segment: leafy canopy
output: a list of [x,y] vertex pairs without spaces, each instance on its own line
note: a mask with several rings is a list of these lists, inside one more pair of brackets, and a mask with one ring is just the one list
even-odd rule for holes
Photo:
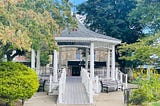
[[119,53],[121,54],[125,52],[125,55],[121,56],[120,59],[130,60],[132,61],[136,60],[139,61],[144,64],[146,63],[151,64],[153,64],[154,60],[153,58],[152,60],[150,56],[154,55],[152,54],[157,54],[155,55],[160,56],[160,52],[159,48],[160,46],[159,41],[160,33],[159,33],[154,36],[149,36],[138,40],[138,42],[131,44],[123,44],[123,45],[119,47]]
[[[151,30],[151,31],[150,35],[143,38],[139,40],[138,41],[138,42],[131,44],[123,44],[120,48],[119,52],[122,54],[126,54],[119,57],[122,59],[134,61],[135,60],[139,61],[144,64],[152,64],[156,61],[155,60],[154,58],[151,58],[151,56],[155,55],[159,57],[160,55],[159,45],[160,33],[160,10],[160,4],[159,0],[137,0],[138,2],[137,6],[129,15],[129,19],[133,21],[139,21],[146,31]],[[149,29],[146,29],[147,28]]]
[[59,34],[61,29],[65,28],[67,25],[65,24],[68,24],[73,23],[74,19],[72,18],[70,9],[70,5],[66,0],[62,0],[61,5],[58,1],[54,0],[41,0],[43,1],[37,0],[32,1],[30,0],[21,0],[13,1],[7,0],[9,1],[0,1],[0,14],[1,12],[0,19],[1,17],[0,26],[0,39],[4,45],[8,42],[10,42],[15,46],[20,49],[29,49],[32,43],[32,48],[38,49],[45,45],[46,46],[53,49],[56,45],[54,40],[54,36]]
[[[85,22],[87,26],[88,27],[92,30],[110,36],[120,39],[124,42],[131,43],[136,41],[141,35],[141,25],[140,27],[138,22],[136,22],[132,23],[132,22],[128,20],[128,15],[131,11],[133,9],[136,7],[136,3],[135,0],[89,0],[84,3],[78,6],[78,13],[87,15],[86,16],[86,18]],[[134,25],[134,28],[130,26],[132,25],[130,24]]]
[[53,51],[53,49],[58,49],[54,37],[59,35],[62,30],[66,27],[74,27],[76,26],[76,22],[74,18],[72,17],[70,9],[71,4],[66,0],[61,0],[61,3],[56,0],[33,0],[35,1],[27,0],[7,0],[5,1],[0,1],[0,44],[2,52],[0,54],[0,58],[2,58],[4,54],[7,54],[7,57],[13,53],[10,52],[16,49],[23,51],[26,50],[30,50],[30,48],[37,49],[45,48],[48,51]]
[[160,1],[158,0],[136,0],[138,3],[135,9],[133,9],[131,13],[129,15],[129,19],[133,21],[139,21],[143,27],[147,30],[148,30],[152,33],[156,33],[156,32],[160,31]]

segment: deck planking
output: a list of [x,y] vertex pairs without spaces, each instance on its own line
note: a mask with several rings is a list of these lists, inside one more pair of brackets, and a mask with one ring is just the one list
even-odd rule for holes
[[82,81],[81,77],[75,77],[71,76],[73,77],[68,77],[66,78],[66,82],[65,95],[64,104],[89,104],[89,99],[88,101],[87,93],[86,93],[84,85],[83,86],[81,79]]

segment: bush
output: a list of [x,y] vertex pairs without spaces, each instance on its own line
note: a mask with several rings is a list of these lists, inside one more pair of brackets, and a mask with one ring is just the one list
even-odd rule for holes
[[1,81],[0,88],[0,99],[6,102],[8,105],[9,106],[14,102],[21,99],[21,100],[25,100],[32,97],[32,96],[37,90],[39,85],[38,81],[38,77],[34,70],[22,64],[18,63],[8,62],[3,62],[5,63],[0,63],[0,83]]
[[145,75],[147,74],[141,75],[140,79],[138,83],[138,89],[132,92],[130,102],[133,104],[142,104],[146,102],[147,103],[156,101],[160,100],[160,76],[154,72],[156,71],[154,70],[150,70],[149,74],[150,73],[151,74]]

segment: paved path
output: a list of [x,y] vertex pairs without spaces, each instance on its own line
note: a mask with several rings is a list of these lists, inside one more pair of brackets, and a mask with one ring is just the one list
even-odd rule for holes
[[[57,103],[56,98],[57,100],[57,96],[49,96],[45,94],[47,93],[38,93],[30,99],[27,101],[26,101],[24,106],[125,106],[123,102],[123,92],[119,91],[118,92],[102,93],[101,93],[98,95],[94,96],[94,104],[92,105],[88,105],[86,104],[82,105],[78,105],[72,104],[74,105],[69,105],[65,104],[67,105],[55,104]],[[76,94],[75,95],[76,97]]]
[[81,81],[82,80],[81,77],[67,77],[66,82],[65,97],[64,104],[87,104],[89,103],[88,99],[84,86]]

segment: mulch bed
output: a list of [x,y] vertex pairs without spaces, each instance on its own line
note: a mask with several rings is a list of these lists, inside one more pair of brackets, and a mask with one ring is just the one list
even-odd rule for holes
[[[22,106],[22,105],[21,101],[18,101],[15,106]],[[1,102],[0,101],[0,106],[6,106],[6,104]]]

